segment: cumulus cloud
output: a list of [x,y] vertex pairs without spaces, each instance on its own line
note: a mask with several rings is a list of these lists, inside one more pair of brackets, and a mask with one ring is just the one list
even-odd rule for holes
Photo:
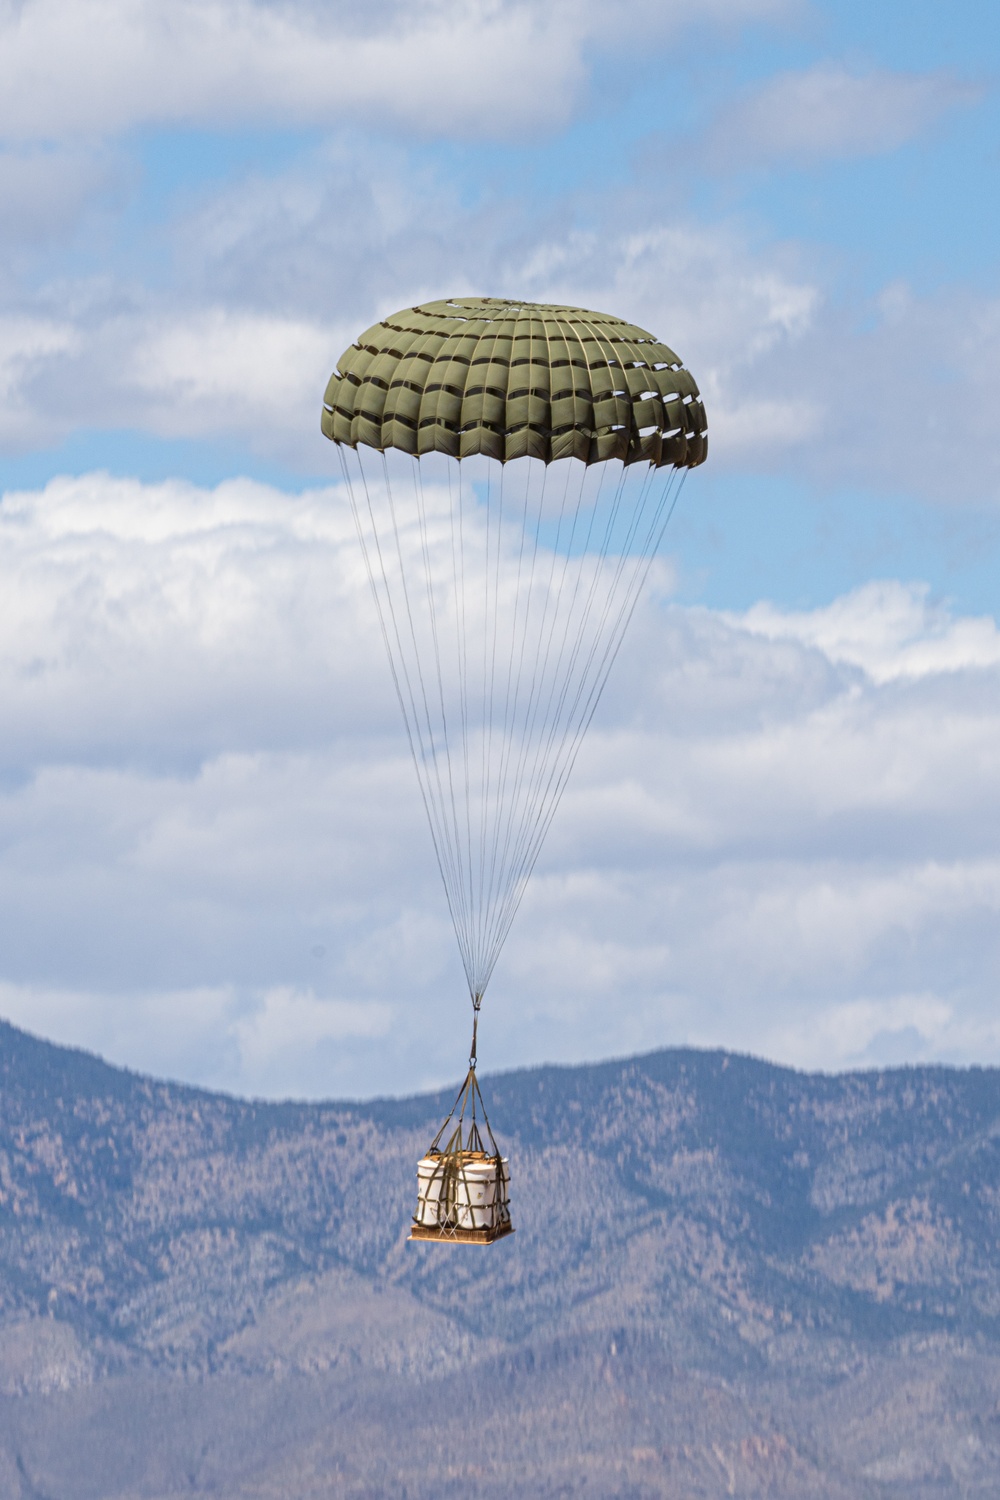
[[[995,746],[997,665],[983,653],[981,633],[929,606],[923,589],[861,590],[812,617],[768,611],[765,636],[759,608],[742,617],[673,609],[639,622],[608,712],[623,715],[614,733],[605,719],[585,751],[497,987],[506,1000],[531,985],[539,1010],[529,1018],[520,1006],[517,1027],[582,1056],[652,1044],[657,1031],[702,1044],[738,1046],[799,1065],[834,1068],[936,1056],[965,1061],[996,1056],[997,1025],[991,996],[997,980],[1000,864],[995,844],[1000,758]],[[889,671],[891,639],[899,640],[899,664]],[[629,998],[605,1005],[608,984]],[[917,650],[921,619],[929,650]],[[830,655],[815,642],[833,636]]]
[[[565,121],[587,81],[591,45],[632,47],[637,33],[650,45],[688,18],[691,7],[667,7],[642,0],[430,0],[315,4],[306,0],[49,0],[8,0],[0,9],[0,136],[53,140],[81,133],[99,137],[143,125],[329,124],[359,116],[372,123],[497,138]],[[701,20],[738,20],[782,11],[776,0],[704,0],[693,9]]]
[[[513,125],[562,116],[583,73],[577,45],[560,44],[559,5],[549,21],[530,5],[424,3],[410,7],[385,2],[359,10],[349,6],[277,5],[240,0],[165,5],[155,0],[33,0],[7,10],[0,54],[0,131],[9,136],[57,137],[76,131],[97,135],[115,133],[140,123],[231,124],[264,117],[284,123],[331,121],[354,111],[429,128],[486,127],[486,134],[502,134]],[[540,89],[537,68],[551,54],[550,89]]]
[[[83,758],[87,763],[155,758],[162,764],[190,766],[215,752],[286,748],[289,703],[298,700],[294,745],[300,749],[306,719],[321,741],[330,738],[344,702],[371,702],[372,647],[358,620],[367,619],[367,590],[350,513],[340,493],[319,491],[294,499],[248,481],[232,481],[207,494],[179,481],[152,487],[99,475],[81,479],[56,479],[41,493],[7,493],[0,511],[7,579],[0,604],[0,658],[5,676],[6,728],[0,760],[15,776],[42,759]],[[236,724],[243,724],[250,738],[232,739]]]
[[828,62],[807,70],[782,73],[724,111],[708,137],[707,150],[712,166],[723,169],[773,161],[793,161],[804,163],[879,154],[894,150],[925,130],[950,109],[978,101],[983,88],[946,72],[915,74],[879,70],[858,74]]
[[827,606],[807,612],[782,611],[763,601],[742,615],[743,626],[772,640],[789,639],[818,647],[831,662],[857,664],[877,684],[901,678],[1000,666],[1000,633],[992,616],[955,619],[943,604],[931,602],[929,587],[907,587],[897,581],[874,581]]
[[272,432],[272,444],[280,431],[300,433],[308,413],[314,418],[335,356],[351,339],[347,334],[305,320],[211,306],[182,317],[155,317],[140,323],[141,337],[120,373],[123,388],[148,402],[142,426],[166,435],[210,435],[225,431],[251,435],[266,425]]
[[347,1095],[358,1089],[356,1063],[350,1051],[360,1045],[375,1054],[388,1042],[392,1018],[390,1006],[371,999],[356,1002],[319,997],[312,988],[283,985],[265,989],[229,985],[158,992],[147,988],[138,993],[90,992],[0,983],[0,1015],[28,1030],[111,1058],[126,1059],[133,1068],[162,1076],[211,1078],[216,1086],[254,1097]]
[[108,306],[103,295],[94,301],[84,296],[71,321],[38,316],[0,318],[0,334],[6,332],[9,341],[0,354],[0,439],[9,452],[49,446],[80,427],[127,428],[161,437],[229,438],[243,441],[251,453],[287,457],[293,466],[315,472],[330,455],[318,436],[322,396],[335,359],[358,332],[354,326],[217,304],[168,309],[158,300],[128,307]]
[[[19,1022],[98,1049],[120,1061],[218,1086],[270,1095],[373,1092],[443,1082],[462,1065],[469,1004],[348,512],[336,488],[291,495],[239,480],[207,492],[177,483],[151,487],[95,475],[6,496],[0,509],[0,689],[5,728],[0,784],[0,975],[3,1011]],[[671,1043],[732,1044],[798,1064],[827,1067],[913,1058],[1000,1059],[993,1000],[1000,964],[1000,860],[993,835],[1000,813],[1000,651],[994,622],[953,616],[918,585],[875,584],[814,611],[722,613],[671,604],[666,570],[641,607],[487,997],[482,1048],[487,1066],[589,1057]]]
[[318,435],[318,402],[338,354],[369,321],[424,297],[483,291],[588,305],[630,316],[670,342],[695,373],[707,401],[713,466],[804,476],[822,485],[857,485],[895,495],[908,490],[939,502],[996,500],[1000,466],[994,435],[994,395],[1000,370],[1000,305],[991,293],[946,286],[920,296],[900,280],[849,306],[833,297],[823,271],[800,245],[759,243],[737,224],[705,226],[684,213],[664,216],[659,197],[610,185],[587,201],[588,228],[570,195],[541,206],[485,186],[477,201],[466,203],[451,176],[403,151],[344,134],[315,147],[290,168],[247,176],[190,196],[157,237],[156,254],[167,252],[173,275],[165,283],[73,276],[0,294],[0,442],[13,451],[45,446],[80,428],[108,428],[234,443],[308,473],[322,472],[329,455]]

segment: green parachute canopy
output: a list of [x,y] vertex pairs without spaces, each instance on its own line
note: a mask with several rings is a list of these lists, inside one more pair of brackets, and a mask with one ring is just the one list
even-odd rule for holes
[[573,457],[588,465],[612,459],[685,469],[701,465],[707,454],[706,417],[695,381],[673,351],[646,331],[619,318],[572,307],[488,298],[459,298],[430,302],[401,311],[372,326],[342,355],[325,393],[322,432],[338,444],[421,456],[437,452],[459,460],[479,455],[505,462],[521,458],[551,461]]

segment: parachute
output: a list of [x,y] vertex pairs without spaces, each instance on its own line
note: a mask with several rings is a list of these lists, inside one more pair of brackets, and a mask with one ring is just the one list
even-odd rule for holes
[[509,1231],[506,1165],[491,1133],[474,1073],[481,1003],[687,473],[707,457],[706,419],[697,386],[674,352],[643,329],[611,316],[576,308],[488,298],[455,298],[406,309],[369,328],[342,356],[325,392],[322,432],[336,444],[474,1010],[469,1072],[452,1112],[423,1162],[416,1237],[489,1240]]

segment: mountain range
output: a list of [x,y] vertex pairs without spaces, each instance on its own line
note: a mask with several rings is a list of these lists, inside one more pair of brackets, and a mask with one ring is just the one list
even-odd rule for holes
[[661,1497],[995,1498],[1000,1480],[1000,1070],[927,1067],[812,1076],[727,1053],[674,1050],[593,1065],[537,1068],[482,1080],[493,1128],[511,1162],[514,1235],[490,1247],[408,1243],[417,1162],[453,1100],[446,1094],[359,1103],[254,1103],[140,1076],[0,1024],[0,1500],[132,1500],[348,1497]]

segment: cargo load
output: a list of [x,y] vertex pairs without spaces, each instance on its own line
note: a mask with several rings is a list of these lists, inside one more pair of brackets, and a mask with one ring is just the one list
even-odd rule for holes
[[487,1244],[513,1232],[509,1204],[509,1167],[492,1134],[472,1065],[452,1109],[417,1168],[417,1203],[409,1239],[479,1244]]

